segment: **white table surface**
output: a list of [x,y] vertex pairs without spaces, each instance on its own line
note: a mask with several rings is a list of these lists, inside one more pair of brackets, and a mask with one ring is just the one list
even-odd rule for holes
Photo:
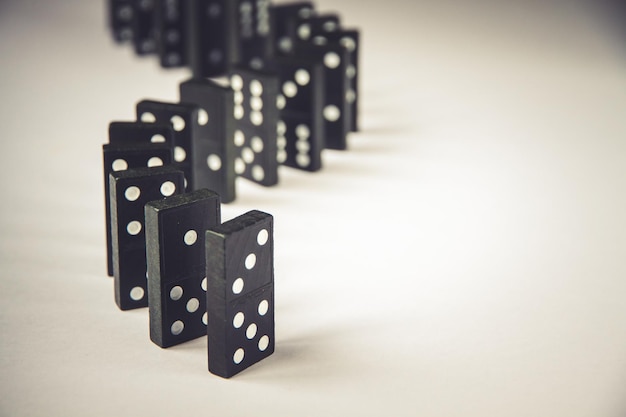
[[318,0],[318,10],[340,12],[346,25],[362,28],[362,131],[349,137],[350,152],[324,151],[325,170],[313,175],[281,167],[281,185],[267,189],[239,180],[237,202],[223,207],[225,221],[253,208],[275,215],[276,353],[229,381],[208,374],[205,338],[164,350],[149,342],[147,309],[120,312],[113,301],[113,279],[106,277],[101,152],[110,120],[132,120],[135,102],[145,98],[176,100],[178,83],[189,75],[186,70],[162,71],[154,58],[136,58],[130,47],[114,45],[106,29],[103,2],[74,0],[5,0],[0,2],[0,209],[0,416],[304,416],[621,417],[626,412],[626,37],[620,40],[595,7],[581,7],[567,1],[419,1]]

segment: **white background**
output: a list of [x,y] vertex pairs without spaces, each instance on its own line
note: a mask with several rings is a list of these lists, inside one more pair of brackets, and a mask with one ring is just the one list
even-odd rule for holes
[[572,2],[319,0],[318,10],[341,12],[345,25],[362,28],[362,132],[351,135],[349,152],[325,151],[323,171],[312,175],[282,167],[280,186],[268,189],[239,181],[237,202],[223,207],[224,221],[253,208],[275,215],[277,353],[229,381],[208,374],[205,338],[163,351],[149,341],[147,309],[121,313],[113,301],[113,281],[106,276],[101,148],[110,120],[132,120],[136,101],[143,99],[177,100],[178,83],[189,75],[186,70],[161,71],[155,58],[136,58],[129,46],[115,46],[106,30],[103,2],[74,0],[5,0],[0,2],[0,350],[0,416],[393,416],[620,417],[626,413],[626,38],[620,39],[596,7],[576,7]]

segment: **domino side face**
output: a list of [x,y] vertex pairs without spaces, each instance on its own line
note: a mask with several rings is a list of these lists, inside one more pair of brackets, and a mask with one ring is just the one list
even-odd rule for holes
[[147,286],[146,248],[144,207],[146,203],[182,193],[184,189],[184,173],[171,166],[148,168],[143,168],[112,172],[109,179],[110,187],[111,221],[115,301],[120,309],[127,310],[148,306]]
[[150,326],[150,338],[157,345],[164,348],[172,346],[206,335],[207,330],[206,297],[205,231],[214,226],[220,224],[220,199],[218,194],[209,190],[199,190],[191,193],[171,196],[163,200],[150,202],[145,206]]
[[208,286],[207,295],[208,317],[208,351],[209,371],[224,378],[229,378],[272,354],[275,346],[274,313],[273,220],[271,215],[258,211],[251,211],[219,226],[214,227],[206,232],[206,259]]

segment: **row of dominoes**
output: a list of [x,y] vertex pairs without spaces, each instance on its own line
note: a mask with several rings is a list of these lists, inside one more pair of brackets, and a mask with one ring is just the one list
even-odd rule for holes
[[274,350],[274,306],[273,219],[271,215],[254,210],[221,224],[219,194],[206,189],[184,193],[184,172],[170,165],[112,172],[109,177],[115,301],[121,310],[149,307],[150,339],[159,346],[165,348],[208,335],[208,363],[211,373],[228,378],[272,354]]
[[[341,29],[336,15],[316,15],[310,1],[274,6],[267,1],[191,0],[110,1],[111,24],[116,40],[131,40],[140,54],[158,51],[163,66],[191,65],[194,77],[180,84],[180,101],[175,103],[145,100],[136,105],[137,121],[110,123],[109,142],[103,146],[106,211],[108,274],[114,276],[115,301],[122,310],[149,306],[151,340],[163,348],[209,334],[209,371],[228,378],[271,354],[274,349],[273,219],[269,214],[253,211],[220,225],[220,203],[235,200],[235,180],[238,175],[268,187],[277,183],[279,164],[315,172],[321,168],[321,153],[324,148],[345,149],[347,132],[357,130],[357,89],[358,31]],[[219,81],[206,78],[226,76]]]
[[[139,54],[158,53],[163,67],[190,65],[194,77],[180,86],[180,102],[199,106],[199,126],[189,126],[196,131],[181,132],[189,125],[180,122],[194,110],[182,104],[149,102],[138,107],[140,122],[158,122],[174,125],[175,162],[185,164],[188,186],[192,189],[207,187],[219,192],[224,203],[235,200],[235,178],[239,176],[265,186],[278,184],[278,165],[310,171],[322,169],[322,150],[327,149],[343,150],[347,148],[347,136],[358,129],[358,92],[359,30],[342,28],[337,14],[317,14],[311,1],[274,5],[266,0],[109,0],[110,23],[115,39],[132,41]],[[227,77],[228,81],[219,84],[207,77]]]

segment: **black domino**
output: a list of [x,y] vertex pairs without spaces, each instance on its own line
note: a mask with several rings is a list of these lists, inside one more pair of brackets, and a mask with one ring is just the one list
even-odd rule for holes
[[149,123],[137,122],[115,121],[109,124],[109,143],[113,144],[142,143],[166,143],[171,145],[173,141],[173,131],[171,123]]
[[155,11],[155,0],[131,0],[133,6],[132,27],[133,36],[132,40],[135,51],[138,55],[144,55],[156,53],[156,46]]
[[350,53],[338,42],[328,42],[322,45],[304,44],[298,45],[297,56],[305,56],[322,62],[324,67],[324,77],[325,81],[323,85],[324,93],[323,116],[325,148],[340,150],[347,150],[347,136],[350,130],[350,125],[352,120],[351,113],[352,108],[347,99],[347,94],[350,88],[347,70],[350,65]]
[[208,281],[207,299],[208,313],[208,360],[210,372],[225,378],[231,377],[272,354],[275,346],[274,313],[273,219],[271,215],[258,211],[251,211],[206,232],[206,274]]
[[234,113],[236,121],[236,130],[234,134],[234,143],[236,148],[235,169],[236,174],[247,179],[265,186],[271,186],[278,183],[277,140],[277,125],[279,117],[277,103],[279,84],[278,78],[275,74],[243,69],[236,69],[231,76],[231,86],[234,91]]
[[323,65],[319,60],[300,56],[298,57],[278,57],[274,62],[274,70],[279,76],[280,90],[277,100],[277,105],[279,109],[279,121],[277,127],[277,156],[278,162],[287,166],[308,171],[316,171],[322,169],[322,151],[325,147],[323,114],[325,103],[325,77]]
[[165,143],[148,143],[126,142],[121,142],[117,143],[103,144],[103,156],[105,216],[105,226],[107,245],[107,272],[109,276],[113,276],[112,242],[111,229],[110,197],[109,192],[109,175],[111,172],[144,167],[155,167],[170,164],[172,161],[172,150],[169,144]]
[[315,15],[299,18],[296,24],[295,35],[298,42],[308,42],[319,45],[324,43],[325,38],[324,35],[330,33],[339,29],[341,24],[339,16],[335,14],[325,14],[321,15]]
[[360,32],[355,29],[340,29],[323,35],[330,41],[339,42],[348,52],[350,56],[349,64],[346,69],[346,74],[348,78],[348,89],[346,93],[346,100],[350,106],[350,131],[355,132],[359,130],[359,67]]
[[236,37],[237,47],[239,51],[239,55],[236,64],[241,67],[245,67],[257,70],[265,68],[274,55],[274,38],[272,18],[270,14],[270,0],[236,0],[236,19],[234,23],[237,28]]
[[298,37],[297,34],[297,29],[301,20],[312,17],[315,13],[313,2],[307,1],[303,1],[284,4],[272,5],[270,11],[274,25],[275,53],[283,56],[293,54]]
[[191,193],[177,195],[161,200],[148,203],[145,207],[150,329],[150,338],[157,345],[164,348],[172,346],[206,335],[207,330],[205,264],[205,231],[214,226],[220,224],[220,198],[215,192],[207,190],[199,190]]
[[180,88],[180,101],[197,105],[201,114],[206,115],[206,123],[200,127],[197,138],[192,142],[193,150],[192,168],[194,189],[206,188],[216,191],[221,197],[223,204],[235,200],[235,170],[234,166],[235,156],[234,134],[235,130],[234,105],[234,94],[231,88],[220,85],[213,81],[205,79],[192,79],[181,83]]
[[184,192],[184,173],[170,165],[161,167],[149,168],[143,168],[114,172],[109,176],[110,190],[113,269],[114,273],[114,293],[116,303],[121,310],[126,310],[144,307],[148,306],[147,286],[145,223],[144,207],[146,203]]
[[[346,149],[345,145],[333,138],[338,134],[338,127],[347,119],[347,131],[353,132],[358,130],[358,78],[359,44],[360,34],[358,30],[342,28],[339,16],[335,14],[322,14],[299,19],[296,28],[296,51],[303,45],[314,45],[324,47],[339,44],[349,53],[347,59],[343,58],[343,53],[335,50],[342,58],[340,67],[335,67],[335,70],[342,69],[347,79],[347,87],[337,86],[339,82],[336,75],[328,74],[327,81],[328,102],[338,101],[339,94],[343,94],[343,99],[347,108],[340,112],[336,109],[343,110],[337,103],[332,104],[327,113],[330,118],[335,119],[334,115],[340,115],[340,119],[326,122],[326,131],[327,147],[333,149]],[[310,56],[307,50],[303,51],[299,50]],[[331,73],[334,69],[328,69]]]
[[199,188],[195,186],[193,174],[193,140],[198,134],[200,127],[204,124],[208,123],[208,117],[205,112],[201,111],[194,105],[182,103],[172,103],[144,100],[137,104],[136,109],[138,119],[145,123],[155,122],[160,123],[170,123],[173,130],[173,140],[172,145],[173,149],[174,165],[185,173],[186,183],[186,190],[189,191]]
[[189,4],[188,0],[156,0],[155,11],[155,35],[157,46],[157,51],[161,66],[167,68],[187,66],[187,28],[188,10]]
[[114,39],[117,42],[124,42],[131,41],[133,37],[133,18],[134,10],[132,0],[108,0],[107,8],[109,25],[111,31]]
[[239,61],[240,53],[238,48],[235,22],[237,18],[237,2],[230,0],[188,0],[189,8],[187,12],[188,30],[188,45],[187,54],[190,66],[194,77],[212,77],[225,75],[233,63]]

